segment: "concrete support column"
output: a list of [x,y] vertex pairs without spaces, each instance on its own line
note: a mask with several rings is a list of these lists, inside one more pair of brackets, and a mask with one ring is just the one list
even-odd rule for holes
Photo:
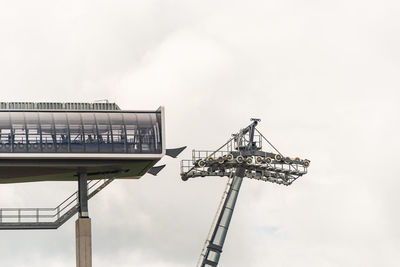
[[75,226],[76,228],[76,267],[92,267],[92,255],[91,232],[91,218],[81,218],[81,217],[76,220]]

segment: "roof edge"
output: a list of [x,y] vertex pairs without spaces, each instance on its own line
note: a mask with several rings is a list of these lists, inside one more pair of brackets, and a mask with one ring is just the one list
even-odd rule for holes
[[0,102],[0,110],[86,110],[101,111],[99,110],[108,111],[112,111],[121,110],[119,106],[115,103],[103,102],[95,102],[91,103],[87,102]]

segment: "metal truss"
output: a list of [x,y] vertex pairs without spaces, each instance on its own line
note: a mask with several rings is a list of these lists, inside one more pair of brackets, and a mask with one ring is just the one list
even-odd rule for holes
[[[287,157],[280,153],[264,135],[256,129],[259,119],[251,119],[252,123],[248,126],[232,136],[227,142],[215,151],[201,150],[192,150],[192,160],[182,160],[181,165],[181,176],[182,180],[186,181],[193,178],[210,176],[229,177],[228,182],[215,218],[204,246],[197,266],[217,266],[219,261],[225,239],[243,178],[245,177],[288,186],[300,177],[307,173],[310,161],[305,159]],[[263,141],[269,144],[274,152],[262,151],[262,145]]]
[[[250,146],[246,135],[236,135],[216,151],[198,150],[192,150],[192,160],[181,160],[181,178],[185,181],[190,178],[212,176],[229,177],[238,167],[242,167],[246,170],[244,176],[250,178],[285,185],[290,185],[298,178],[307,173],[307,169],[310,163],[307,159],[303,160],[297,157],[293,158],[285,157],[281,154],[261,151],[261,140],[255,142]],[[258,136],[264,139],[264,136]]]

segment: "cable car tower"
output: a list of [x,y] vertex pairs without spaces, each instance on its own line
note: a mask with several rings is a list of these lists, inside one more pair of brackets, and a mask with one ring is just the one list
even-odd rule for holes
[[[198,267],[217,266],[221,255],[223,246],[241,185],[242,181],[244,177],[265,181],[288,186],[300,177],[307,173],[307,169],[310,163],[308,159],[292,158],[286,157],[275,148],[256,128],[260,119],[251,119],[252,123],[248,126],[232,136],[225,144],[215,151],[195,150],[192,151],[192,160],[183,160],[181,163],[181,176],[182,180],[186,181],[190,178],[212,176],[229,177],[228,181],[215,217],[212,224],[197,265]],[[266,152],[262,151],[262,141],[265,140],[275,152]]]

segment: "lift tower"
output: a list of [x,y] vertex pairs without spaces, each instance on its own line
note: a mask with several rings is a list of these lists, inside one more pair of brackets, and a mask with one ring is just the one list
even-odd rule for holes
[[[182,180],[186,181],[190,178],[212,176],[229,177],[228,182],[206,241],[199,260],[197,266],[203,267],[210,266],[217,266],[222,250],[243,178],[246,177],[275,183],[285,185],[290,185],[301,176],[306,174],[310,161],[306,159],[284,157],[256,128],[260,119],[251,119],[252,123],[248,126],[232,136],[225,144],[215,151],[193,150],[192,155],[192,160],[183,160],[181,164],[181,176]],[[265,152],[261,150],[263,140],[267,142],[275,152]]]

